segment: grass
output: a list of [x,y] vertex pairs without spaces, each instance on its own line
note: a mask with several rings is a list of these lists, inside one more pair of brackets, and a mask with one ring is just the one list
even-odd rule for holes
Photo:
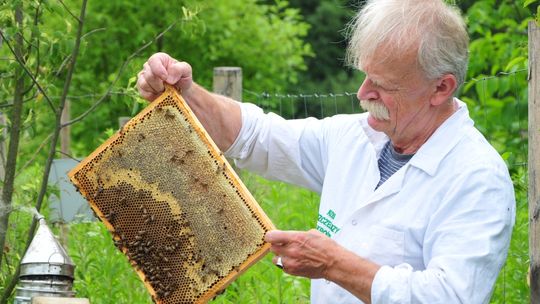
[[[69,225],[68,248],[71,256],[77,266],[75,288],[79,297],[88,297],[93,304],[110,303],[152,303],[152,302],[142,283],[125,258],[114,246],[109,233],[101,223],[82,223]],[[223,294],[217,297],[212,303],[309,303],[309,280],[285,274],[271,263],[272,254],[269,254],[230,285]],[[308,191],[277,182],[272,182],[244,173],[242,178],[257,200],[277,227],[284,230],[307,230],[315,227],[316,223],[319,197]],[[529,303],[529,289],[526,282],[526,276],[528,264],[528,217],[525,172],[514,175],[517,201],[517,216],[509,255],[505,266],[497,282],[491,303]]]
[[510,304],[515,303],[530,303],[530,290],[527,281],[527,276],[529,261],[528,224],[527,184],[527,172],[523,169],[514,174],[513,178],[516,196],[516,219],[509,251],[505,265],[500,274],[496,284],[492,298],[491,303],[506,303]]

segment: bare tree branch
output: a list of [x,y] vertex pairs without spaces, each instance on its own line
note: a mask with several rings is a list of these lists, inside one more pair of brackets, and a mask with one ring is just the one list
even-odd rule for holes
[[[69,95],[68,94],[67,99],[71,100],[82,99],[95,98],[103,96],[101,95],[103,94],[87,93],[87,94],[73,95]],[[110,91],[109,96],[113,95],[124,96],[133,96],[134,94],[130,94],[128,90],[122,89],[118,90],[120,91]],[[13,106],[13,100],[7,100],[7,102],[5,103],[0,103],[0,109],[3,108],[8,108]],[[23,100],[23,103],[25,103],[32,100],[36,98],[37,94],[35,94]],[[60,96],[50,96],[51,100],[55,100],[60,98]]]
[[61,154],[77,162],[78,163],[82,162],[81,161],[70,154],[68,153],[66,153],[60,150],[56,150],[56,152]]
[[15,177],[16,177],[22,172],[34,161],[38,154],[39,154],[46,144],[51,138],[53,134],[54,133],[51,133],[44,139],[32,156],[20,169],[18,173],[16,173]]
[[[31,41],[36,40],[36,47],[35,45],[36,54],[35,75],[38,75],[39,73],[40,66],[41,62],[40,51],[40,43],[41,39],[39,39],[37,31],[32,31],[32,35],[30,39]],[[39,23],[39,17],[41,13],[41,7],[43,2],[40,0],[36,8],[34,18],[33,25],[37,27]],[[25,95],[31,90],[32,90],[35,84],[36,83],[32,82],[27,89],[24,94]],[[31,44],[29,44],[27,52],[27,60],[31,53]]]
[[15,52],[1,30],[0,31],[0,35],[8,47],[10,51],[15,57],[16,60],[23,69],[25,73],[29,76],[36,85],[39,90],[43,95],[46,100],[53,111],[57,111],[56,110],[52,102],[45,91],[38,82],[36,78],[34,76],[29,70],[26,66],[21,58]]
[[95,33],[98,32],[106,30],[106,28],[99,28],[92,30],[84,34],[81,39],[86,39],[86,37]]
[[71,54],[68,54],[64,59],[55,73],[55,77],[58,77],[64,68],[68,63],[71,58]]
[[[8,108],[14,106],[14,104],[13,100],[11,100],[5,103],[0,104],[0,109],[3,108]],[[32,100],[37,97],[37,93],[36,91],[33,95],[23,100],[23,104],[27,103],[27,102]]]
[[65,4],[62,0],[58,0],[67,12],[76,20],[77,20],[77,22],[81,23],[81,20],[71,12],[71,11]]
[[159,39],[167,32],[173,28],[178,22],[178,20],[172,23],[164,30],[153,38],[152,40],[145,44],[129,56],[119,69],[115,78],[107,90],[101,98],[95,102],[92,106],[83,113],[76,118],[67,122],[62,125],[62,127],[65,127],[80,121],[82,120],[91,113],[110,95],[112,90],[122,74],[124,70],[132,59]]

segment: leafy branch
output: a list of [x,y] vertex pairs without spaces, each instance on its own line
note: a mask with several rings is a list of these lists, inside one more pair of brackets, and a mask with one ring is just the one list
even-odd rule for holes
[[61,126],[62,128],[71,125],[80,121],[93,112],[107,97],[111,95],[116,84],[122,75],[125,69],[131,61],[134,58],[143,51],[157,41],[166,33],[174,27],[179,21],[177,20],[172,23],[160,33],[153,38],[153,39],[142,46],[129,56],[124,62],[119,69],[114,79],[109,86],[105,93],[91,106],[83,113],[77,117],[65,123]]

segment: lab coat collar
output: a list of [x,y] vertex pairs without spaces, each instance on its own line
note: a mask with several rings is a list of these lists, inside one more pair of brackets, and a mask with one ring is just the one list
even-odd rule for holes
[[432,176],[436,173],[441,162],[451,150],[463,137],[465,133],[464,130],[472,127],[474,123],[470,117],[466,104],[455,97],[453,102],[457,102],[458,107],[457,111],[450,116],[431,136],[420,148],[410,162],[411,166],[417,167]]
[[[475,124],[470,117],[466,104],[455,97],[454,100],[458,106],[457,111],[450,116],[431,136],[420,148],[409,162],[410,165],[422,170],[431,176],[435,175],[440,163],[444,158],[463,136],[463,130],[471,127]],[[390,139],[384,133],[376,131],[369,126],[367,122],[367,113],[364,113],[360,123],[366,135],[376,151],[377,158],[379,157],[384,145]]]
[[368,112],[361,114],[359,122],[363,130],[369,141],[373,146],[375,150],[377,159],[379,158],[383,148],[386,143],[389,139],[389,138],[385,133],[377,131],[371,128],[368,123]]

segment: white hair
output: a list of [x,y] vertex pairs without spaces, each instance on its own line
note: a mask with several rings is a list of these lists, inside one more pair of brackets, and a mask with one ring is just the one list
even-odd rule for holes
[[398,58],[402,54],[413,51],[417,51],[417,63],[428,79],[435,79],[447,74],[452,74],[456,77],[459,87],[465,80],[468,62],[468,44],[469,40],[465,24],[458,9],[454,6],[446,4],[441,0],[369,0],[348,26],[348,31],[351,37],[347,51],[347,62],[356,68],[362,69],[364,64],[377,53],[385,52],[387,57]]

